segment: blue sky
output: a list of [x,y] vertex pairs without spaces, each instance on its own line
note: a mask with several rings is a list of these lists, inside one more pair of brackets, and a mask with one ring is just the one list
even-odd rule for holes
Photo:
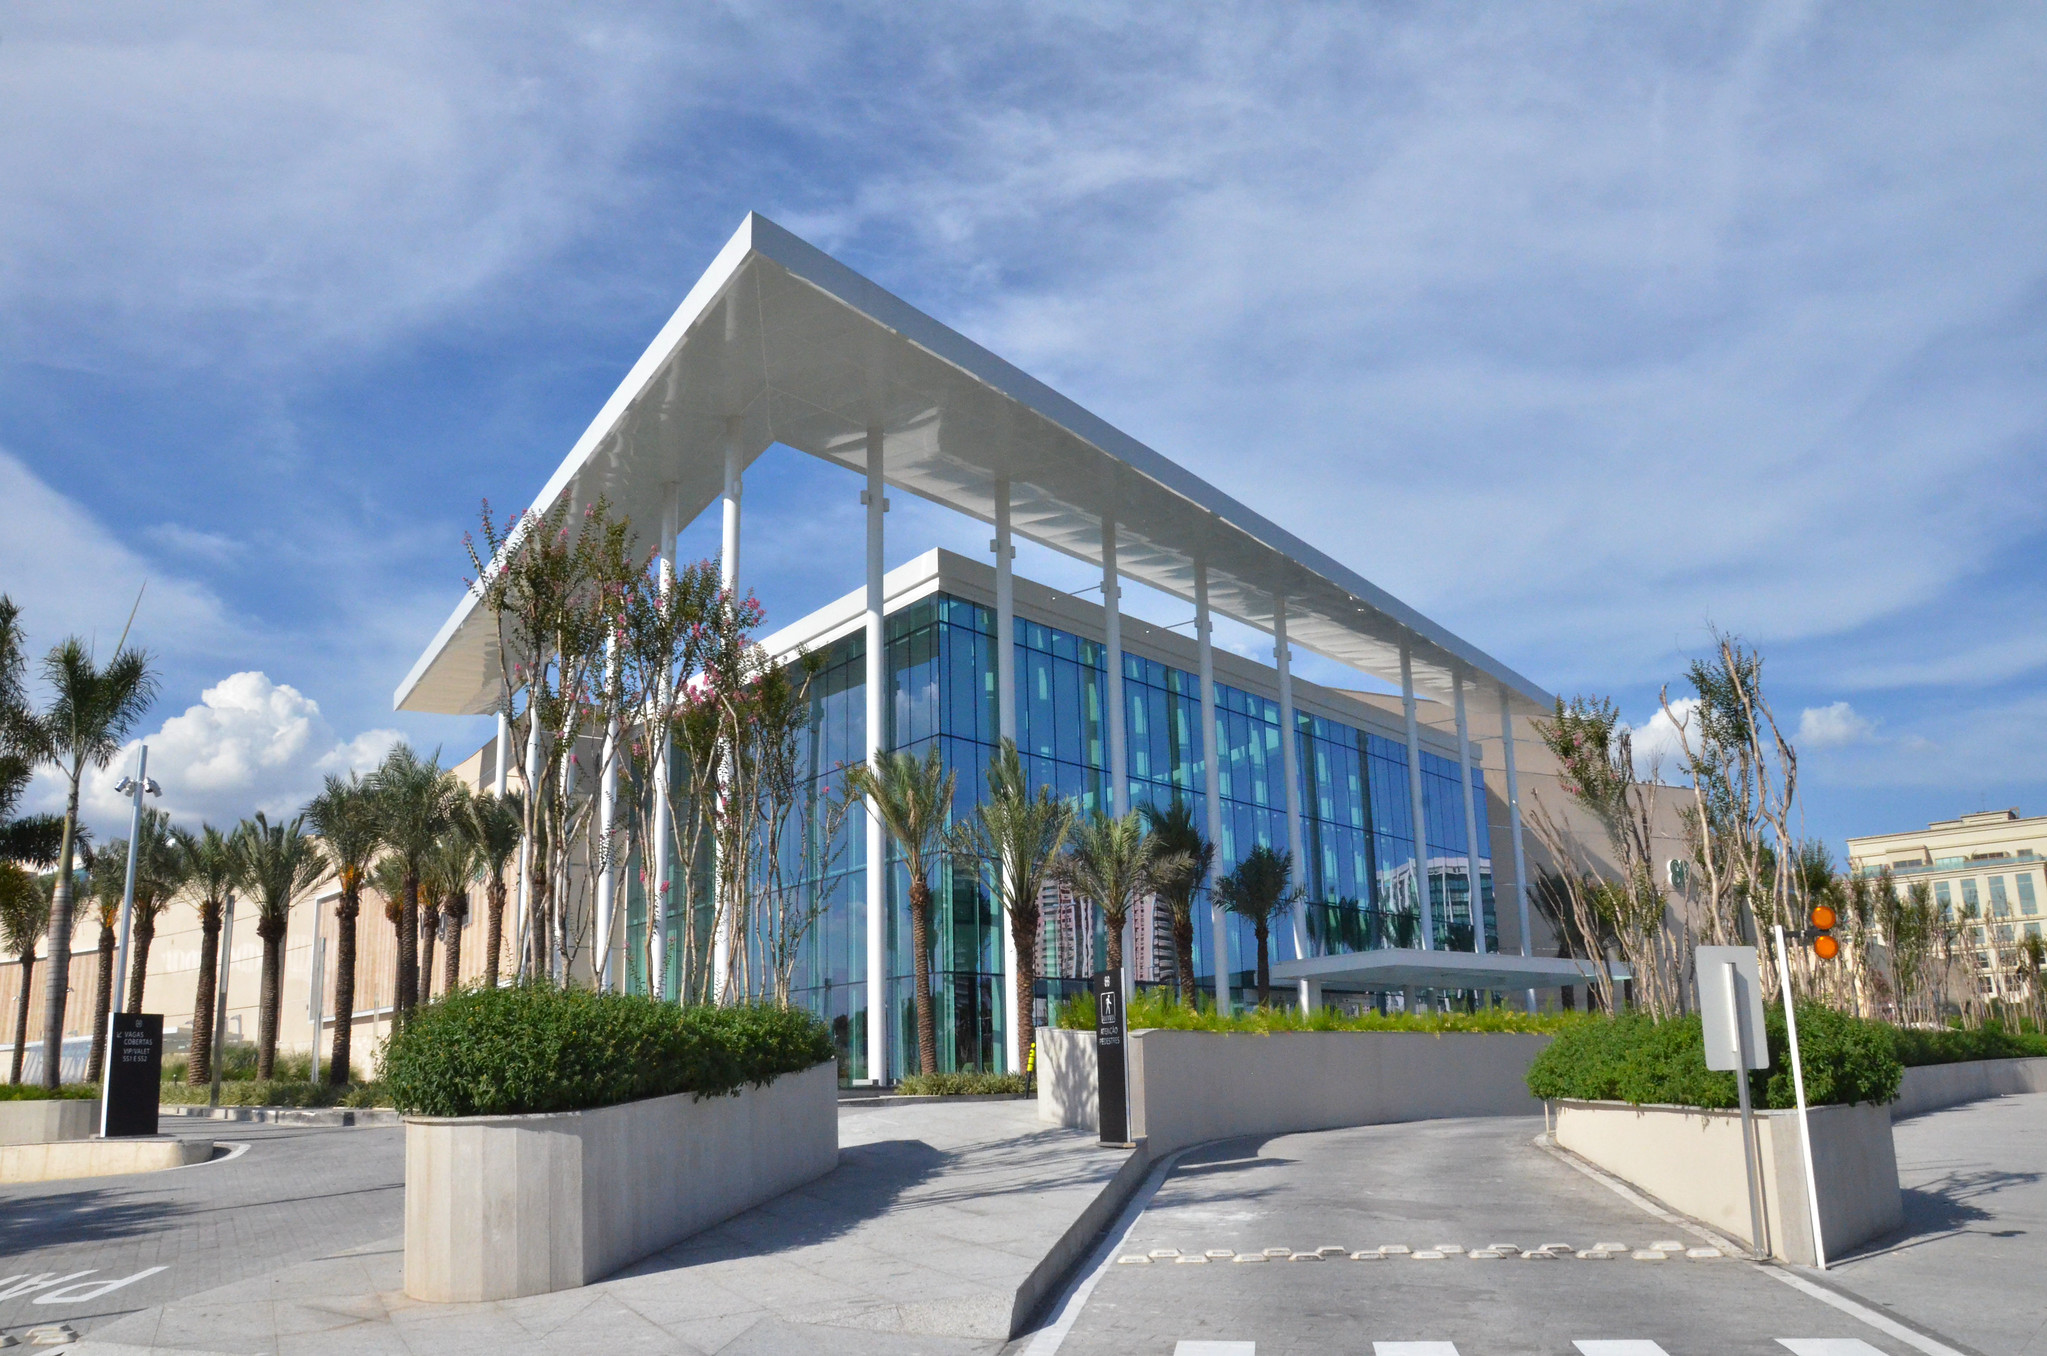
[[[147,728],[173,809],[219,820],[294,803],[324,771],[372,759],[393,733],[467,753],[478,725],[391,713],[390,691],[458,596],[477,500],[524,504],[747,210],[760,210],[1072,396],[1557,691],[1611,693],[1639,723],[1717,624],[1760,645],[1780,716],[1804,730],[1807,829],[1832,841],[2004,804],[2047,814],[2047,504],[2040,492],[2047,396],[2047,16],[2038,6],[951,7],[366,5],[331,11],[199,4],[7,7],[0,27],[0,586],[22,603],[37,648],[72,630],[112,640],[146,578],[138,635],[161,658],[166,687]],[[778,623],[842,592],[858,574],[856,484],[784,449],[749,480],[748,576]],[[933,543],[974,550],[986,532],[920,508],[893,521],[892,564]],[[1027,555],[1023,568],[1074,585],[1072,567]]]

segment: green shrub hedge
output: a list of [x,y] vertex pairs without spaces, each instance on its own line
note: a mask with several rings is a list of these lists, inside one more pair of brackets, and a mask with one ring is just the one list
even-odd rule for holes
[[683,1007],[642,997],[529,984],[503,988],[463,990],[421,1009],[385,1043],[380,1077],[396,1108],[411,1115],[464,1116],[577,1110],[684,1092],[704,1097],[734,1094],[744,1085],[762,1086],[783,1073],[802,1071],[835,1057],[827,1029],[813,1014],[767,1006]]
[[[354,1108],[391,1106],[388,1092],[376,1082],[336,1086],[323,1082],[315,1084],[308,1079],[231,1079],[223,1077],[218,1105],[235,1106],[274,1106],[304,1108],[345,1107]],[[212,1101],[211,1084],[191,1085],[166,1079],[160,1091],[160,1102],[165,1105],[206,1105]]]
[[2012,1032],[1994,1022],[1977,1029],[1950,1028],[1938,1030],[1903,1028],[1895,1030],[1895,1049],[1900,1060],[1906,1067],[1991,1059],[2047,1056],[2047,1036],[2034,1032]]
[[64,1084],[53,1094],[38,1083],[17,1084],[0,1084],[0,1101],[18,1101],[57,1099],[96,1100],[101,1093],[98,1085],[86,1083]]
[[962,1072],[906,1075],[897,1083],[896,1092],[904,1096],[961,1096],[1019,1094],[1028,1092],[1027,1082],[1021,1074]]
[[[1612,1019],[1583,1021],[1569,1026],[1537,1057],[1526,1079],[1535,1097],[1723,1108],[1739,1105],[1734,1073],[1706,1069],[1701,1022],[1697,1015],[1661,1021],[1629,1013]],[[1801,1003],[1797,1010],[1808,1103],[1887,1103],[1896,1097],[1903,1070],[1896,1048],[1894,1027],[1857,1019],[1818,1005]],[[1767,1008],[1765,1022],[1772,1067],[1750,1073],[1752,1102],[1759,1108],[1780,1109],[1796,1106],[1782,1006]]]
[[[1588,1019],[1575,1013],[1526,1013],[1504,1009],[1488,1009],[1474,1013],[1366,1014],[1353,1018],[1327,1007],[1305,1015],[1292,1005],[1278,1006],[1225,1015],[1208,1006],[1190,1010],[1162,991],[1140,991],[1129,1005],[1126,1025],[1131,1029],[1167,1029],[1250,1034],[1313,1031],[1357,1031],[1553,1033]],[[1059,1002],[1052,1025],[1065,1029],[1093,1030],[1097,1019],[1093,994],[1081,992]]]

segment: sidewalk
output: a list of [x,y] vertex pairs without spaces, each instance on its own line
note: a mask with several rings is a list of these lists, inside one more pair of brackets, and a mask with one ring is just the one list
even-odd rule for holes
[[417,1353],[502,1355],[517,1350],[779,1353],[992,1353],[1008,1339],[1021,1290],[1029,1303],[1048,1281],[1046,1260],[1088,1212],[1131,1156],[1101,1149],[1090,1136],[1040,1126],[1030,1101],[842,1109],[840,1167],[828,1177],[705,1232],[602,1283],[558,1294],[471,1305],[422,1305],[402,1295],[402,1238],[393,1238],[143,1310],[100,1326],[66,1350],[82,1356],[116,1356],[131,1352]]
[[2040,1285],[2041,1263],[2047,1256],[2047,1094],[2007,1096],[1940,1110],[1896,1123],[1893,1130],[1906,1216],[1904,1229],[1835,1264],[1827,1274],[1837,1285],[1970,1345],[1987,1356],[2040,1356],[2047,1351],[2047,1290]]

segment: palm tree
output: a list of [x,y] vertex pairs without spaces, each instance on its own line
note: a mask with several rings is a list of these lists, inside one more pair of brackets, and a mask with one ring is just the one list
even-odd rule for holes
[[116,945],[119,916],[124,893],[128,842],[117,838],[89,853],[87,864],[87,892],[99,926],[97,979],[92,1040],[85,1081],[98,1083],[104,1063],[116,959]]
[[440,910],[446,895],[446,881],[441,853],[448,834],[445,830],[420,864],[418,880],[416,1003],[424,1004],[432,1002],[435,952],[439,932]]
[[319,835],[341,891],[336,907],[337,933],[334,1006],[335,1024],[328,1078],[333,1085],[345,1085],[352,1077],[352,1042],[361,892],[382,841],[370,792],[353,771],[346,781],[329,773],[322,790],[306,808],[307,823]]
[[1052,877],[1077,895],[1092,902],[1102,913],[1105,926],[1108,970],[1120,971],[1124,964],[1123,935],[1131,907],[1144,895],[1156,891],[1160,873],[1186,869],[1184,865],[1162,858],[1139,810],[1114,818],[1098,810],[1075,821],[1068,850],[1051,868]]
[[396,855],[386,855],[378,860],[368,875],[367,884],[384,899],[383,914],[394,930],[392,1006],[395,1015],[399,979],[402,968],[401,960],[403,924],[403,900],[405,888],[405,865]]
[[438,754],[423,760],[405,743],[396,745],[367,780],[376,807],[381,836],[403,866],[396,1007],[401,1018],[418,1002],[419,959],[418,950],[420,874],[428,857],[459,805],[460,782],[438,765]]
[[1176,965],[1176,977],[1182,1003],[1191,1010],[1198,1005],[1193,956],[1194,925],[1192,911],[1194,897],[1212,871],[1217,850],[1196,825],[1191,807],[1177,795],[1164,812],[1148,804],[1141,809],[1161,859],[1154,873],[1157,893],[1169,908]]
[[19,959],[19,985],[10,1084],[19,1084],[25,1059],[26,1035],[30,1006],[30,991],[36,949],[46,932],[50,915],[50,898],[44,892],[38,879],[28,870],[10,861],[0,861],[0,942]]
[[[922,761],[906,751],[882,755],[879,770],[865,763],[847,768],[847,794],[867,805],[899,847],[908,873],[914,959],[914,985],[920,1073],[937,1073],[937,1042],[930,993],[932,891],[930,873],[944,858],[964,850],[963,837],[948,823],[957,775],[945,769],[935,740]],[[879,995],[869,995],[869,1021],[881,1021],[883,1008]]]
[[185,882],[187,867],[182,847],[186,836],[171,826],[168,813],[150,809],[141,816],[137,838],[130,848],[135,857],[135,880],[130,937],[131,967],[127,998],[129,1014],[140,1014],[143,1010],[145,984],[156,921]]
[[181,844],[186,880],[196,895],[202,931],[188,1065],[188,1083],[197,1087],[210,1082],[211,1074],[219,941],[227,898],[240,877],[241,861],[238,846],[233,837],[206,823],[198,835],[184,834]]
[[483,987],[492,989],[498,986],[504,915],[508,893],[506,873],[519,848],[523,831],[523,808],[518,793],[508,791],[502,798],[488,793],[471,798],[461,824],[477,849],[477,868],[486,881],[486,924]]
[[1217,883],[1216,891],[1225,909],[1252,922],[1256,941],[1256,979],[1261,1007],[1270,1004],[1269,938],[1272,922],[1286,915],[1298,893],[1290,888],[1291,860],[1270,846],[1256,845],[1239,865]]
[[[97,666],[85,642],[73,636],[54,648],[43,662],[44,677],[55,698],[39,722],[47,742],[47,761],[56,764],[66,783],[66,800],[51,921],[49,959],[52,974],[68,977],[73,916],[72,860],[82,779],[87,768],[104,769],[113,761],[128,733],[153,703],[158,681],[145,653],[127,648],[125,634],[105,667]],[[62,1038],[68,983],[46,984],[44,1086],[52,1091],[60,1086]]]
[[40,869],[55,864],[63,832],[63,816],[43,814],[15,817],[14,810],[27,789],[37,766],[49,758],[46,731],[29,706],[25,684],[26,664],[18,606],[8,597],[0,594],[0,858]]
[[258,1079],[267,1080],[273,1076],[281,1004],[282,958],[290,911],[298,895],[325,877],[328,865],[315,840],[303,832],[303,816],[274,826],[260,811],[250,820],[244,820],[236,836],[240,840],[241,884],[252,894],[257,912],[257,932],[263,943],[258,1034]]
[[443,837],[430,861],[428,874],[436,883],[435,895],[439,906],[437,929],[442,935],[443,969],[441,989],[444,998],[459,985],[462,926],[468,914],[470,886],[478,872],[478,850],[467,829],[467,814],[460,816]]
[[1033,1068],[1034,1022],[1033,1004],[1039,946],[1040,916],[1039,900],[1051,864],[1063,847],[1074,817],[1069,803],[1056,797],[1047,785],[1031,790],[1015,743],[1005,737],[988,768],[989,797],[976,811],[977,852],[994,879],[996,900],[1007,914],[1017,957],[1016,1011],[1011,1014],[1020,1035],[1019,1054],[1023,1069]]

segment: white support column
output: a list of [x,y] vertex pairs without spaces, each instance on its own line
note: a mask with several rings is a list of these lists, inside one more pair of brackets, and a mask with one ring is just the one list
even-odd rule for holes
[[[1123,656],[1120,631],[1120,576],[1117,560],[1118,528],[1113,508],[1104,515],[1102,531],[1104,619],[1106,682],[1104,691],[1109,749],[1109,778],[1104,810],[1117,817],[1129,811],[1126,730],[1123,687]],[[1127,911],[1124,924],[1122,985],[1126,1006],[1133,993],[1136,963],[1134,926],[1137,909]]]
[[[736,600],[740,589],[741,506],[742,486],[739,436],[741,421],[738,416],[727,416],[723,449],[724,461],[720,571],[721,588]],[[741,920],[719,914],[714,921],[711,964],[713,1002],[723,1004],[733,1000],[730,990],[733,977],[733,939]],[[729,787],[729,761],[721,768],[719,794],[722,803]],[[713,880],[723,884],[723,861],[719,861]]]
[[[1014,651],[1013,549],[1009,478],[997,479],[995,494],[995,537],[990,544],[996,559],[994,650],[995,654],[997,722],[998,738],[1015,741],[1017,730]],[[1021,1010],[1019,987],[1020,967],[1017,946],[1007,913],[1001,907],[998,890],[998,915],[1006,1002],[1003,1022],[1006,1071],[1021,1073],[1023,1034],[1018,1014]]]
[[[1212,642],[1212,624],[1205,562],[1197,560],[1195,568],[1196,614],[1204,786],[1207,834],[1215,848],[1219,872],[1222,852],[1222,815],[1219,767],[1221,748],[1217,721]],[[1214,980],[1218,1012],[1231,1011],[1227,918],[1217,895],[1211,892],[1211,919]]]
[[1466,857],[1468,904],[1474,935],[1473,950],[1476,955],[1487,952],[1480,881],[1476,815],[1466,711],[1464,677],[1460,670],[1453,677],[1456,733],[1458,744],[1464,820],[1467,849]]
[[507,712],[509,696],[505,705],[501,706],[497,714],[494,754],[494,777],[493,792],[500,801],[504,798],[508,787],[509,723]]
[[[528,967],[532,921],[531,915],[532,903],[533,844],[529,834],[521,840],[515,972],[524,977],[530,977]],[[538,794],[540,759],[540,732],[537,712],[532,704],[532,694],[529,687],[527,716],[529,728],[524,765],[524,793],[530,800]]]
[[[1530,927],[1530,904],[1523,846],[1521,810],[1518,793],[1514,729],[1507,690],[1503,685],[1500,689],[1500,725],[1505,774],[1505,797],[1507,802],[1514,873],[1517,916],[1520,930],[1520,955],[1532,956],[1532,941]],[[1537,1005],[1536,991],[1531,987],[1526,994],[1527,1011],[1534,1012]]]
[[[1301,817],[1300,775],[1297,725],[1291,683],[1286,598],[1276,594],[1274,600],[1274,652],[1279,698],[1281,731],[1280,748],[1288,849],[1294,889],[1306,890],[1306,866]],[[1296,959],[1306,959],[1308,947],[1303,905],[1288,911]],[[1301,1011],[1311,1011],[1311,1003],[1319,996],[1319,987],[1303,979],[1298,986]]]
[[[596,885],[596,911],[593,965],[596,986],[601,993],[610,991],[613,980],[615,884],[618,864],[611,858],[616,832],[617,759],[619,726],[615,716],[607,722],[603,746],[598,809],[601,857]],[[608,701],[615,701],[619,680],[616,636],[607,639],[607,675]]]
[[[885,733],[884,514],[886,510],[882,429],[870,426],[867,433],[867,475],[863,501],[866,509],[865,716],[868,765],[879,772],[884,749]],[[866,946],[867,1032],[867,1075],[872,1082],[887,1083],[887,1004],[886,948],[887,866],[883,827],[878,815],[870,806],[865,817],[867,927]]]
[[[654,820],[650,849],[654,860],[648,877],[648,925],[652,936],[649,993],[656,998],[670,997],[667,987],[669,946],[668,934],[670,833],[671,731],[650,732],[658,744],[652,761]],[[675,576],[676,535],[680,524],[676,486],[667,485],[659,545],[658,588],[664,601],[672,593]]]
[[1404,644],[1401,651],[1402,694],[1405,717],[1413,835],[1413,867],[1419,913],[1422,950],[1433,949],[1433,911],[1427,874],[1426,822],[1417,713],[1410,651]]

